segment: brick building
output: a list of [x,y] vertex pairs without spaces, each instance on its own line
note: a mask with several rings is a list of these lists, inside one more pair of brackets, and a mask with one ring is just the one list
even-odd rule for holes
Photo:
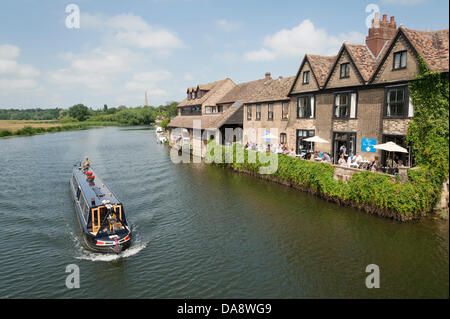
[[[449,53],[448,48],[448,30],[434,31],[415,31],[403,27],[397,28],[393,16],[388,22],[385,14],[381,20],[376,16],[369,31],[365,45],[344,43],[335,57],[318,56],[306,54],[296,75],[288,95],[290,116],[286,123],[277,127],[287,133],[287,138],[280,135],[280,139],[286,140],[288,147],[295,150],[297,154],[310,150],[327,151],[337,161],[340,146],[345,145],[348,153],[359,153],[366,159],[373,159],[377,156],[384,162],[387,156],[385,152],[376,150],[371,146],[393,140],[397,144],[407,147],[405,139],[409,122],[415,112],[409,98],[408,84],[418,72],[418,55],[422,56],[431,70],[444,72],[448,76]],[[315,134],[331,143],[313,145],[302,140]],[[404,163],[410,164],[410,158],[403,154],[397,154],[402,158]],[[244,127],[255,127],[254,123],[246,122],[244,114]]]
[[[388,21],[386,14],[380,19],[377,14],[373,20],[364,44],[355,44],[343,43],[336,56],[305,55],[295,76],[291,77],[272,79],[269,72],[263,79],[242,83],[237,85],[227,79],[187,90],[188,98],[179,104],[179,115],[169,123],[169,127],[182,127],[192,129],[192,119],[202,119],[202,129],[217,128],[222,132],[226,127],[247,129],[264,130],[276,129],[280,141],[298,154],[313,150],[329,152],[336,162],[340,147],[344,145],[349,153],[360,153],[364,159],[380,158],[383,163],[387,160],[385,152],[374,149],[373,145],[391,141],[408,148],[405,139],[410,121],[414,114],[414,107],[410,102],[408,84],[418,72],[418,57],[421,56],[432,71],[442,71],[448,78],[449,62],[449,30],[429,31],[420,31],[408,29],[402,26],[397,28],[394,16]],[[330,142],[310,144],[303,139],[315,135]],[[244,135],[242,143],[246,143],[256,138],[256,142],[262,142],[262,136],[250,137]],[[398,154],[406,164],[411,165],[411,158],[404,154]]]

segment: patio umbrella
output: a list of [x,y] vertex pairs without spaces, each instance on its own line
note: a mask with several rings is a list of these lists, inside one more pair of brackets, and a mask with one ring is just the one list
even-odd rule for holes
[[[326,140],[321,138],[318,136],[314,136],[307,138],[302,141],[317,143],[328,143],[330,142]],[[312,149],[311,150],[312,152]]]
[[330,142],[326,140],[321,138],[318,136],[312,136],[314,137],[310,137],[303,140],[307,142],[324,143],[328,143]]
[[[390,153],[392,152],[396,153],[394,152],[408,153],[408,150],[398,145],[393,142],[388,142],[386,143],[380,144],[373,146],[376,149],[387,151]],[[393,165],[393,156],[392,158],[392,167]]]

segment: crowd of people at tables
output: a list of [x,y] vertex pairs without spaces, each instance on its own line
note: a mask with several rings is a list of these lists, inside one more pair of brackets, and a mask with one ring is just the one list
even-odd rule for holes
[[[368,170],[375,172],[382,172],[397,175],[399,167],[404,167],[403,161],[396,156],[395,155],[394,160],[387,158],[386,164],[389,166],[383,167],[377,155],[372,161],[364,160],[360,154],[356,153],[354,155],[348,154],[345,145],[342,145],[339,150],[339,158],[336,165],[347,167]],[[303,159],[332,164],[332,158],[330,154],[326,152],[319,153],[318,151],[313,152],[307,152],[300,155],[296,154],[293,148],[289,149],[286,144],[281,144],[275,145],[267,144],[263,145],[254,143],[247,143],[245,147],[247,150],[271,152],[279,154],[283,154],[295,157],[300,157]]]

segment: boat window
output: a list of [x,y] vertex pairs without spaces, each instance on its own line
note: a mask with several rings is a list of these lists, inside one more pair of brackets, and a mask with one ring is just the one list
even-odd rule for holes
[[84,213],[85,203],[84,196],[79,196],[80,207],[82,212]]
[[78,189],[79,187],[78,183],[76,179],[75,175],[73,175],[73,184],[75,189]]
[[92,216],[91,220],[92,224],[92,232],[96,233],[98,230],[100,226],[99,219],[100,219],[99,212],[99,208],[93,208],[91,211]]
[[119,205],[115,205],[114,208],[115,213],[118,214],[119,214],[119,219],[122,220],[122,207]]
[[103,206],[95,208],[94,207],[91,211],[92,216],[91,221],[92,219],[92,230],[94,233],[98,232],[101,225],[107,214],[107,208]]

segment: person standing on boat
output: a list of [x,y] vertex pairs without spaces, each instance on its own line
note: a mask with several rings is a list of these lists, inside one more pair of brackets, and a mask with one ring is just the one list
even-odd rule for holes
[[86,158],[82,165],[83,170],[88,170],[90,166],[90,162],[87,156]]

